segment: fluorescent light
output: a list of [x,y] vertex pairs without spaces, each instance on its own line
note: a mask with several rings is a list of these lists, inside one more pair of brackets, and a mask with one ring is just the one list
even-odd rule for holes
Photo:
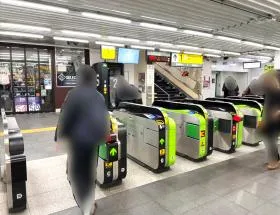
[[162,25],[147,23],[142,22],[144,23],[140,23],[140,26],[148,28],[156,29],[160,30],[173,31],[177,31],[178,29],[174,27],[171,27]]
[[156,49],[152,47],[142,46],[131,45],[131,48],[138,49],[150,50],[154,51]]
[[245,4],[244,1],[244,0],[243,1],[243,2],[242,2],[235,0],[231,0],[229,1],[234,2],[241,5],[254,9],[268,14],[271,14],[271,12],[263,9],[264,8],[260,8],[258,7],[252,6],[252,4],[248,3],[249,4]]
[[101,35],[97,34],[83,32],[77,31],[65,30],[61,30],[62,33],[68,35],[80,36],[89,37],[101,38]]
[[192,52],[183,52],[186,54],[200,55],[202,55],[202,53]]
[[279,51],[280,49],[279,47],[269,46],[265,46],[266,49],[269,49]]
[[109,40],[122,41],[133,42],[138,43],[141,41],[137,39],[134,39],[122,37],[109,36],[107,37]]
[[204,54],[204,56],[211,57],[220,58],[221,56],[220,55],[208,54]]
[[22,37],[35,38],[42,39],[45,37],[42,35],[35,34],[25,33],[18,32],[4,31],[0,31],[0,35],[15,36]]
[[208,37],[212,37],[215,35],[212,34],[203,32],[190,30],[184,30],[183,32],[187,34],[188,34],[199,36]]
[[175,46],[173,44],[169,43],[160,42],[152,41],[147,41],[146,43],[150,45],[157,45],[170,47],[171,46]]
[[249,61],[255,61],[255,59],[247,58],[241,57],[237,59],[244,62]]
[[190,46],[184,45],[177,45],[177,47],[183,49],[187,49],[198,50],[201,48],[197,47]]
[[263,7],[265,7],[271,10],[273,10],[279,12],[280,12],[280,10],[276,8],[263,3],[257,2],[259,1],[251,0],[247,0],[247,1],[254,3]]
[[10,23],[2,23],[4,22],[0,23],[0,28],[6,28],[18,30],[23,30],[40,31],[46,31],[50,32],[51,30],[51,28],[42,27],[27,25],[20,24]]
[[94,7],[94,8],[102,10],[114,12],[122,14],[130,15],[132,13],[120,11],[116,10],[106,9],[107,8]]
[[124,24],[128,24],[132,23],[132,21],[128,19],[121,18],[110,16],[98,14],[94,13],[82,12],[82,16],[86,17],[91,18],[102,20],[113,22],[124,23]]
[[42,4],[30,2],[18,0],[0,0],[0,3],[4,4],[13,5],[22,8],[22,7],[34,9],[47,11],[59,13],[69,13],[69,10],[65,8],[53,6]]
[[59,37],[55,37],[57,36],[53,37],[54,40],[63,41],[69,41],[83,43],[90,43],[88,42],[90,41],[81,39],[73,38]]
[[99,41],[94,42],[98,45],[104,45],[111,46],[124,47],[125,45],[124,44],[114,43]]
[[234,52],[224,51],[223,53],[228,55],[232,55],[239,56],[242,54],[240,53]]
[[166,52],[179,53],[180,53],[180,50],[168,49],[160,49],[160,51]]
[[173,21],[169,21],[164,19],[155,18],[147,16],[140,16],[143,18],[154,20],[165,22],[170,23],[176,24],[177,23]]
[[204,48],[203,50],[206,52],[208,52],[220,54],[222,51],[220,50],[212,49]]
[[278,2],[274,0],[266,0],[268,1],[279,6],[280,6],[280,2]]
[[223,36],[216,36],[217,39],[228,41],[236,43],[240,43],[243,42],[239,39],[229,37]]
[[243,44],[251,46],[261,47],[265,47],[263,46],[265,45],[257,43],[248,41],[244,41]]

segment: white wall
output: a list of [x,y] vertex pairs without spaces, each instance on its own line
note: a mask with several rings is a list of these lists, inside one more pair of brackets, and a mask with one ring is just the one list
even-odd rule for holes
[[[213,63],[210,61],[205,61],[202,70],[202,79],[201,77],[202,83],[205,77],[208,81],[209,76],[210,78],[210,83],[209,87],[203,87],[203,83],[202,84],[201,87],[202,85],[202,99],[205,99],[211,97],[215,97],[215,83],[212,83],[213,76],[212,73],[212,67]],[[215,79],[215,76],[214,77]]]

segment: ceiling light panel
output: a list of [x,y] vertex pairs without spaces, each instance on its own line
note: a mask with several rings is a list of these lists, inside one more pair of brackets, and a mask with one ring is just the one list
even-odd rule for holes
[[168,49],[160,49],[160,51],[166,52],[179,53],[180,53],[180,50]]
[[213,49],[204,48],[203,50],[206,52],[215,53],[219,54],[223,51],[219,50]]
[[223,53],[227,55],[229,55],[240,56],[241,54],[242,53],[234,52],[224,51]]
[[150,50],[154,51],[156,49],[153,47],[141,46],[131,45],[131,48],[137,49]]
[[0,24],[0,28],[8,29],[21,30],[39,31],[43,31],[50,32],[51,30],[51,28],[42,27],[36,26],[26,25],[22,24],[8,23],[1,22]]
[[125,24],[129,24],[133,22],[131,20],[117,17],[110,16],[98,14],[94,13],[82,12],[82,16],[95,19],[107,21],[112,22],[116,22]]
[[204,56],[211,57],[220,58],[221,56],[220,55],[208,54],[204,54]]
[[202,48],[192,46],[182,45],[177,45],[178,48],[185,49],[198,50]]
[[188,30],[184,30],[183,32],[187,34],[198,36],[207,37],[212,37],[215,35],[212,34],[198,31]]
[[267,49],[273,50],[280,51],[280,47],[270,46],[265,46],[266,50]]
[[22,7],[27,8],[29,8],[39,10],[48,11],[58,13],[69,13],[69,9],[60,7],[53,6],[42,4],[25,1],[17,0],[0,0],[0,3],[5,4],[16,6],[22,8]]
[[124,41],[138,43],[141,41],[137,39],[135,39],[122,37],[108,36],[107,39],[117,41]]
[[216,36],[215,38],[222,40],[223,40],[236,43],[240,43],[243,42],[239,39],[229,37],[223,36]]
[[101,38],[101,35],[97,34],[90,33],[77,31],[66,30],[62,30],[61,32],[66,35],[79,36],[84,37],[88,37]]
[[98,45],[115,46],[118,47],[124,47],[125,45],[126,44],[114,43],[107,42],[101,41],[96,41],[95,43]]
[[83,43],[89,43],[89,41],[87,40],[75,38],[71,38],[61,37],[55,37],[57,36],[53,37],[54,40],[63,41],[69,41]]
[[247,41],[244,41],[243,44],[251,46],[260,47],[264,47],[264,45],[259,43]]
[[154,41],[147,41],[146,43],[150,45],[158,45],[168,47],[175,46],[173,44],[169,43],[160,42]]
[[147,23],[142,22],[142,23],[139,24],[140,26],[148,28],[160,30],[173,31],[177,31],[178,29],[174,27],[171,27],[162,25]]
[[31,38],[42,39],[45,37],[42,35],[36,34],[24,33],[20,32],[4,31],[0,31],[0,35],[11,36],[24,37]]

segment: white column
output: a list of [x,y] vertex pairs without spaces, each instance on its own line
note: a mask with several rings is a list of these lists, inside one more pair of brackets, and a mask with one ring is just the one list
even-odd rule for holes
[[275,53],[274,64],[274,69],[279,70],[280,70],[280,51],[278,51]]

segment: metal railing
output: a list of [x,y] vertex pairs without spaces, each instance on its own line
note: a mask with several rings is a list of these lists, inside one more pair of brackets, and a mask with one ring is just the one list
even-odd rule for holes
[[168,96],[168,100],[170,100],[170,94],[168,93],[163,89],[155,83],[154,82],[155,87],[156,87],[162,91],[162,92]]

